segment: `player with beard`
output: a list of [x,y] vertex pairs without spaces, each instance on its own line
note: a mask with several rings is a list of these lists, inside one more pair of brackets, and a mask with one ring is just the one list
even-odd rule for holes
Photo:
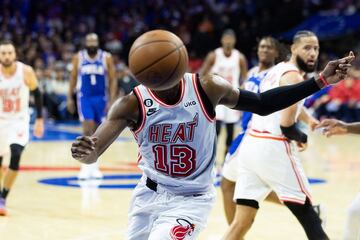
[[[39,137],[43,137],[44,125],[42,115],[42,96],[38,86],[38,81],[32,67],[16,60],[16,52],[14,44],[9,41],[4,41],[0,43],[0,217],[7,214],[5,203],[8,195],[17,177],[21,158],[23,151],[29,140],[29,93],[33,94],[36,112],[36,119],[34,125],[34,136]],[[5,175],[2,177],[2,166],[3,156],[9,152],[10,150],[10,163]]]
[[[304,100],[303,100],[287,108],[267,116],[253,115],[251,126],[235,154],[240,160],[237,167],[238,172],[234,196],[234,200],[237,204],[235,216],[224,238],[225,240],[242,239],[250,228],[258,211],[259,203],[269,196],[271,192],[275,192],[280,201],[284,203],[296,217],[304,229],[308,238],[314,240],[323,240],[328,238],[321,225],[321,220],[313,208],[309,188],[309,184],[298,156],[297,151],[305,150],[307,146],[307,135],[297,127],[296,122],[301,120],[308,124],[312,123],[312,128],[316,127],[312,122],[312,118],[302,110]],[[316,35],[309,31],[300,31],[295,34],[291,48],[291,59],[287,62],[282,62],[273,67],[262,81],[260,85],[260,93],[280,86],[296,84],[304,81],[304,75],[315,70],[317,60],[319,52],[319,44]],[[319,77],[323,79],[321,73]]]
[[[93,33],[86,34],[85,43],[86,49],[79,51],[79,53],[75,55],[72,61],[72,70],[67,101],[67,105],[69,112],[74,113],[75,109],[75,105],[73,99],[73,95],[76,89],[78,111],[84,135],[92,135],[105,117],[107,110],[115,99],[117,94],[117,83],[115,77],[115,69],[111,54],[100,49],[99,48],[99,43],[97,34]],[[99,170],[98,163],[88,165],[82,164],[80,172],[78,176],[79,179],[102,178],[102,174]]]

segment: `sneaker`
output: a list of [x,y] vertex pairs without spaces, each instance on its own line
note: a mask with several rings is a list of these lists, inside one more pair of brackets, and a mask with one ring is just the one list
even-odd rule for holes
[[4,198],[0,198],[0,216],[5,216],[7,215],[5,203],[5,199]]
[[90,174],[90,178],[93,179],[102,179],[103,177],[103,175],[99,169],[97,169],[93,170]]
[[326,215],[326,210],[324,206],[325,205],[319,204],[315,205],[313,205],[313,208],[319,217],[321,221],[321,224],[323,228],[324,230],[326,226],[326,219],[327,221],[326,217],[327,213]]
[[79,172],[77,177],[79,181],[80,180],[85,180],[90,179],[91,175],[90,169],[89,165],[85,164],[81,164],[80,172]]

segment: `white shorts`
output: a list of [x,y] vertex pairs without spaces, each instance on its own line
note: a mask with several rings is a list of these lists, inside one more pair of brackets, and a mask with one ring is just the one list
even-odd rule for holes
[[248,199],[255,200],[259,202],[264,200],[271,191],[275,192],[281,201],[293,202],[303,204],[308,196],[311,202],[311,196],[309,192],[309,183],[304,171],[295,146],[287,141],[283,136],[276,136],[264,133],[257,133],[250,130],[244,138],[238,150],[234,155],[237,166],[233,166],[237,171],[237,178],[234,196],[234,200],[239,199]]
[[216,120],[222,121],[226,123],[236,123],[239,121],[240,117],[240,111],[234,110],[222,105],[218,105],[215,109],[216,113]]
[[[237,182],[236,181],[239,175],[238,172],[238,164],[237,159],[240,159],[236,157],[236,151],[235,153],[231,155],[228,152],[225,158],[224,164],[222,170],[222,177],[223,177],[228,180],[233,182]],[[239,148],[238,146],[238,148],[237,151]]]
[[150,189],[145,185],[145,177],[143,176],[134,191],[129,213],[128,240],[167,240],[182,239],[191,240],[196,239],[201,231],[206,226],[207,220],[215,200],[215,191],[199,196],[181,196],[170,193],[158,187],[157,193]]
[[2,120],[0,119],[0,156],[6,154],[9,150],[9,146],[12,144],[18,144],[22,146],[24,146],[28,143],[29,139],[29,123],[28,121],[20,120]]

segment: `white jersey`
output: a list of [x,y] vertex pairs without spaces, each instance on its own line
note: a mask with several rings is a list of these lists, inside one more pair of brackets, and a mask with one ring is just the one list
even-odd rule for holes
[[24,64],[20,62],[16,62],[16,72],[10,77],[5,77],[0,71],[0,119],[9,121],[16,120],[22,120],[28,122],[29,120],[29,90],[28,86],[24,83]]
[[214,50],[215,56],[215,62],[213,66],[210,71],[211,73],[219,75],[232,84],[233,87],[237,88],[239,87],[240,75],[241,70],[239,65],[240,59],[240,53],[237,49],[233,49],[230,56],[225,56],[223,49],[224,48],[218,48]]
[[186,73],[180,83],[181,89],[181,95],[180,99],[176,104],[170,105],[164,103],[159,99],[155,95],[151,90],[142,85],[135,88],[134,92],[137,97],[142,110],[143,119],[139,128],[133,132],[139,146],[139,168],[143,170],[143,174],[151,179],[170,192],[181,195],[206,193],[213,189],[213,169],[216,152],[216,139],[215,120],[208,115],[205,109],[205,103],[202,101],[197,84],[198,80],[195,74]]
[[[281,114],[281,110],[266,116],[262,116],[255,114],[253,114],[251,125],[251,129],[261,132],[265,132],[280,136],[282,132],[280,128]],[[298,68],[294,65],[288,62],[281,62],[272,68],[267,74],[260,84],[260,93],[280,86],[280,80],[283,75],[288,72],[294,71],[299,72]],[[298,106],[296,116],[296,120],[300,112],[305,100],[302,100]]]

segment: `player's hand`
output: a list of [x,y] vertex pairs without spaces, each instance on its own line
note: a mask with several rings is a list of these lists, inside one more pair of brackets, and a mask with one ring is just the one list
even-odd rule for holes
[[39,138],[43,137],[44,131],[44,122],[42,118],[37,118],[35,121],[34,126],[33,135],[38,138]]
[[324,119],[317,127],[317,129],[319,129],[323,128],[322,132],[325,136],[329,137],[333,135],[340,135],[345,134],[349,131],[347,131],[346,123],[343,122],[335,119]]
[[307,149],[308,145],[307,143],[297,142],[296,141],[297,148],[298,146],[298,151],[301,152],[305,151]]
[[314,131],[320,122],[316,119],[314,118],[310,118],[308,122],[308,125],[312,132],[313,131]]
[[72,98],[70,97],[68,97],[67,100],[67,110],[72,114],[76,113],[75,112],[75,104]]
[[85,136],[79,136],[72,145],[71,149],[72,157],[82,163],[89,164],[96,162],[97,158],[97,153],[95,148],[97,140],[99,140],[95,137]]
[[346,77],[349,69],[352,66],[351,63],[355,58],[354,52],[350,51],[349,55],[346,57],[337,60],[331,61],[327,64],[322,72],[323,75],[326,80],[329,84],[334,84],[340,81]]

